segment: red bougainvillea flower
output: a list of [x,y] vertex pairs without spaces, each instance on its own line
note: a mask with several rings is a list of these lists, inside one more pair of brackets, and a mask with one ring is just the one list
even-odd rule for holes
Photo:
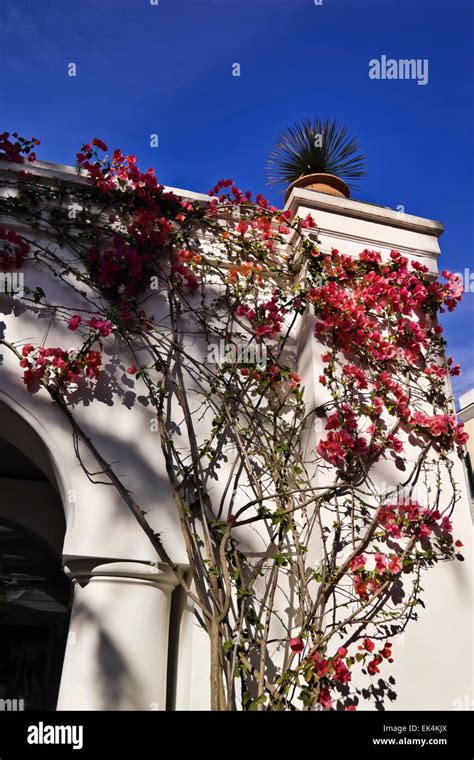
[[73,331],[77,329],[80,324],[82,319],[81,316],[77,315],[72,315],[68,322],[68,328]]
[[380,649],[380,654],[383,658],[388,659],[390,660],[392,653],[391,649],[392,645],[390,642],[386,642],[386,643],[381,651]]
[[359,648],[363,649],[365,648],[368,652],[373,652],[375,648],[375,644],[374,641],[369,638],[365,637],[367,638],[364,638],[362,647]]
[[304,642],[302,638],[300,637],[296,637],[291,639],[290,639],[289,643],[290,647],[293,652],[297,653],[301,652],[304,648]]
[[29,344],[25,344],[22,348],[22,354],[25,358],[26,357],[33,351],[34,351],[34,347],[33,345],[28,343]]
[[325,709],[329,709],[332,707],[333,701],[328,687],[322,687],[320,691],[318,700],[321,705]]
[[369,673],[374,674],[381,672],[378,666],[382,661],[382,657],[379,655],[375,655],[373,659],[369,662],[367,666]]
[[329,670],[329,661],[324,658],[318,658],[316,660],[314,656],[312,657],[314,664],[314,668],[319,678],[323,678],[328,674]]
[[442,518],[440,525],[441,529],[446,532],[451,532],[453,528],[453,525],[450,519],[446,516]]
[[83,360],[86,374],[89,378],[97,378],[100,368],[102,361],[102,357],[100,352],[96,351],[89,351],[85,356]]
[[301,382],[301,378],[298,374],[294,373],[290,373],[289,377],[290,383],[290,388],[293,389],[297,387]]
[[113,325],[109,321],[100,319],[94,317],[89,320],[85,323],[91,327],[91,329],[99,332],[102,337],[107,337],[113,330]]
[[34,391],[38,388],[40,383],[51,386],[67,389],[77,385],[77,381],[82,377],[92,380],[96,380],[100,372],[102,357],[100,352],[91,350],[84,354],[72,349],[66,351],[58,347],[47,348],[43,347],[36,348],[30,344],[26,344],[22,350],[23,359],[19,363],[25,370],[23,374],[23,381],[30,391]]
[[451,440],[462,445],[466,443],[469,437],[464,430],[464,426],[462,422],[458,422],[456,415],[445,414],[441,414],[430,416],[420,411],[416,411],[411,415],[410,422],[416,429],[429,433],[433,438],[442,440],[444,442]]
[[[204,304],[206,277],[221,271],[214,258],[189,232],[195,219],[211,221],[210,230],[219,227],[218,237],[226,254],[223,282],[231,297],[225,341],[246,333],[248,339],[270,350],[269,366],[256,372],[256,365],[240,367],[232,381],[246,388],[253,381],[280,397],[292,390],[294,399],[300,397],[298,368],[280,366],[279,339],[286,325],[309,309],[323,364],[319,381],[328,391],[320,392],[326,430],[316,449],[321,458],[347,476],[340,482],[357,482],[381,456],[393,461],[403,450],[404,440],[428,442],[434,449],[445,451],[466,443],[467,435],[454,415],[440,412],[450,407],[442,399],[448,376],[459,374],[459,367],[451,357],[444,359],[442,329],[436,322],[436,312],[454,309],[462,294],[461,278],[443,271],[444,282],[430,278],[427,267],[392,250],[389,258],[367,248],[358,256],[344,256],[334,249],[324,254],[305,233],[297,255],[305,258],[305,277],[296,283],[291,266],[291,289],[283,288],[284,277],[273,278],[273,263],[289,262],[292,256],[286,238],[290,232],[317,227],[312,217],[291,220],[291,212],[274,209],[265,198],[241,191],[230,179],[221,180],[210,192],[211,202],[202,204],[178,198],[159,185],[152,169],[142,173],[134,156],[126,156],[117,148],[110,159],[100,154],[109,150],[100,138],[84,144],[77,158],[79,167],[91,180],[90,187],[102,195],[100,207],[115,210],[87,231],[91,243],[82,260],[92,288],[112,304],[113,323],[99,315],[86,320],[73,313],[67,325],[71,331],[84,324],[90,328],[83,350],[22,346],[20,362],[25,384],[31,389],[40,384],[62,393],[71,392],[81,381],[90,388],[100,371],[102,355],[89,347],[112,333],[116,326],[136,333],[153,328],[153,318],[139,308],[147,303],[152,280],[190,304],[190,296],[201,286]],[[353,607],[362,606],[406,568],[426,563],[427,550],[454,555],[451,519],[412,500],[397,500],[353,514],[352,519],[367,526],[373,517],[373,531],[352,533],[353,544],[345,541],[344,518],[341,514],[341,552],[358,552],[339,572]],[[392,662],[392,647],[388,641],[379,651],[371,638],[363,638],[357,658],[348,657],[348,648],[341,645],[333,656],[324,657],[325,649],[300,658],[294,672],[309,676],[308,684],[325,710],[333,708],[332,690],[349,683],[356,660],[373,676],[385,661]],[[0,228],[0,266],[18,267],[30,249],[18,234]],[[35,157],[31,142],[6,133],[0,136],[0,160],[22,163]],[[313,646],[301,635],[289,640],[289,649],[298,655]],[[139,378],[141,373],[133,363],[124,371]],[[419,381],[420,393],[410,393],[411,380]],[[426,400],[436,398],[436,406],[425,408]],[[356,705],[346,701],[345,710],[356,710]],[[406,538],[406,547],[396,543]]]
[[193,271],[188,267],[184,264],[180,263],[174,263],[171,268],[171,274],[175,276],[176,281],[185,285],[189,288],[192,292],[198,289],[199,283]]
[[97,138],[92,139],[92,144],[96,147],[97,147],[104,152],[108,150],[107,145],[101,140]]
[[425,524],[421,524],[423,525],[420,525],[418,531],[418,535],[423,539],[427,538],[431,536],[433,532],[433,528],[429,525]]
[[30,245],[23,237],[14,231],[0,227],[0,271],[9,271],[16,268],[20,268],[23,264],[26,257],[30,250]]
[[348,683],[351,679],[351,674],[349,670],[346,665],[340,657],[335,657],[332,663],[334,670],[333,680],[338,681],[342,683]]
[[5,161],[13,163],[24,164],[24,156],[26,156],[28,161],[31,162],[36,160],[36,154],[33,147],[40,145],[40,141],[35,138],[27,139],[21,137],[15,132],[11,134],[7,132],[0,133],[0,161]]

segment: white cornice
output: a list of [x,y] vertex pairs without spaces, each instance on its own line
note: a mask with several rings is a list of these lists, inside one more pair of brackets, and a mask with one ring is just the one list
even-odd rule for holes
[[460,409],[458,413],[458,417],[464,422],[466,422],[474,418],[474,389],[470,389],[470,390],[463,394],[459,398],[459,403]]
[[444,230],[444,225],[440,222],[396,211],[387,207],[375,205],[370,203],[332,196],[327,194],[301,188],[294,188],[285,207],[295,215],[300,207],[323,211],[347,217],[354,218],[392,227],[396,227],[432,236],[439,238]]
[[474,417],[474,404],[472,404],[460,410],[457,415],[460,420],[465,423],[473,419]]
[[[89,185],[92,181],[82,173],[78,173],[74,167],[45,161],[34,161],[36,162],[21,164],[5,162],[0,162],[0,176],[22,171],[31,172],[33,175],[43,177],[46,179],[58,180],[65,183],[71,183],[79,185]],[[164,186],[166,191],[171,192],[180,197],[187,198],[204,202],[209,202],[209,195],[188,190],[169,186]]]
[[[373,222],[415,231],[438,238],[444,231],[444,225],[440,222],[396,211],[386,207],[370,203],[332,196],[302,188],[294,188],[285,207],[295,213],[300,206]],[[11,172],[28,171],[35,175],[80,184],[90,184],[90,178],[78,173],[74,167],[46,161],[36,161],[31,163],[20,164],[4,162],[0,162],[0,173]],[[205,202],[209,201],[209,195],[185,189],[165,185],[166,190],[172,192],[181,197],[186,197]]]
[[[337,247],[336,243],[340,242],[341,240],[353,242],[357,243],[361,248],[377,249],[381,247],[387,247],[387,241],[379,238],[345,233],[339,231],[335,232],[327,228],[320,226],[318,229],[318,234],[328,239],[334,239],[335,246],[319,245],[318,248],[324,253],[329,254],[332,247]],[[439,258],[440,251],[422,251],[419,247],[403,245],[398,242],[397,244],[389,247],[396,247],[397,252],[415,257],[424,257],[428,259]]]

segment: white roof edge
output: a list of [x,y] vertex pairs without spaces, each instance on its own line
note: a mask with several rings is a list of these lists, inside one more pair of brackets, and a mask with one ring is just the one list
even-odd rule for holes
[[385,225],[415,230],[436,237],[440,237],[444,230],[444,226],[441,222],[401,212],[382,206],[362,201],[338,197],[302,188],[293,188],[285,207],[295,214],[300,206],[307,208],[363,219]]
[[[0,171],[16,172],[27,171],[37,175],[69,182],[76,182],[79,184],[86,184],[90,182],[90,179],[82,173],[78,173],[75,167],[46,161],[35,161],[22,164],[4,162],[0,162]],[[185,189],[164,185],[166,191],[172,192],[178,196],[198,200],[205,202],[209,202],[210,198],[208,194],[200,193]]]
[[458,401],[459,401],[460,411],[464,410],[470,406],[474,406],[474,388],[472,388],[460,395]]
[[[296,214],[300,206],[317,210],[322,210],[337,214],[363,219],[381,224],[415,230],[439,238],[445,229],[441,222],[409,214],[399,212],[389,208],[361,201],[342,198],[302,188],[294,188],[284,208],[289,209]],[[75,167],[47,161],[35,161],[30,163],[19,164],[6,162],[0,162],[0,171],[17,171],[26,170],[38,175],[81,184],[88,184],[89,178],[77,172]],[[210,199],[208,195],[190,190],[164,185],[166,190],[174,193],[178,196],[206,202]]]

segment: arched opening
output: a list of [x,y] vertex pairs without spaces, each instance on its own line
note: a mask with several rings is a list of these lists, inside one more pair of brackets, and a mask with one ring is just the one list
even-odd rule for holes
[[56,489],[43,470],[22,451],[10,442],[0,437],[0,705],[3,709],[52,710],[56,708],[71,608],[71,590],[69,581],[63,573],[61,555],[65,531],[64,515],[61,502]]

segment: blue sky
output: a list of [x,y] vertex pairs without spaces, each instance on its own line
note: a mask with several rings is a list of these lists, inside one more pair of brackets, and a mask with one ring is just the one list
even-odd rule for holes
[[[231,177],[244,189],[262,191],[276,203],[280,199],[265,187],[264,161],[278,130],[307,115],[335,116],[357,135],[368,158],[368,176],[352,196],[442,221],[447,229],[441,240],[441,268],[473,271],[474,213],[473,25],[474,5],[470,0],[324,0],[319,7],[311,0],[160,0],[155,7],[147,0],[2,0],[0,7],[0,39],[2,54],[0,73],[0,128],[41,139],[40,158],[71,164],[81,142],[98,135],[112,147],[138,154],[141,166],[154,166],[161,183],[205,192],[221,177]],[[474,312],[474,293],[467,293],[461,309],[444,320],[450,351],[463,364],[464,374],[454,382],[458,393],[474,385],[474,354],[471,335]],[[425,87],[414,81],[369,79],[369,60],[383,55],[394,58],[429,59],[429,81]],[[77,67],[77,77],[67,77],[67,67],[72,61]],[[159,134],[159,148],[150,148],[151,133]],[[240,63],[241,77],[232,77],[232,63]]]

